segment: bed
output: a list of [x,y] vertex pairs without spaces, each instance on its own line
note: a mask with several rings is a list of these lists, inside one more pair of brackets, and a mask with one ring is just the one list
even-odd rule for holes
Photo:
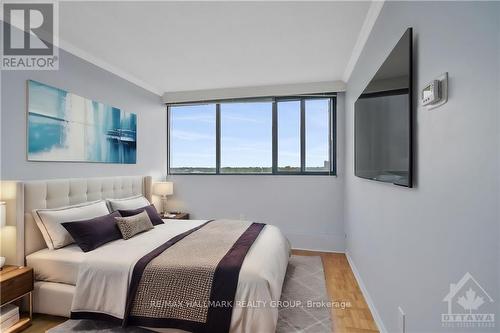
[[[88,306],[95,310],[103,304],[112,304],[102,312],[113,314],[113,307],[121,309],[122,305],[116,298],[101,292],[93,296],[88,294],[88,290],[113,290],[114,295],[122,295],[124,290],[114,288],[118,280],[130,286],[133,275],[127,276],[127,268],[129,272],[143,255],[139,251],[146,253],[165,240],[205,226],[210,221],[202,220],[174,220],[155,227],[152,231],[141,234],[130,240],[125,241],[121,239],[106,244],[93,251],[84,253],[75,243],[56,250],[49,250],[46,245],[31,213],[33,209],[54,208],[109,198],[123,198],[141,194],[152,202],[151,188],[152,184],[151,177],[134,176],[129,177],[95,178],[37,181],[26,182],[21,185],[21,192],[24,199],[18,207],[18,213],[22,211],[22,227],[17,229],[24,241],[23,246],[18,246],[27,265],[33,267],[35,273],[34,312],[69,317],[75,314],[75,308]],[[265,225],[252,244],[242,262],[234,298],[236,302],[232,307],[232,314],[230,318],[230,332],[275,332],[278,315],[278,309],[276,305],[279,300],[290,252],[290,244],[278,229],[271,225]],[[171,332],[180,330],[163,327],[154,327],[153,330],[161,332]],[[93,279],[82,279],[87,269],[92,269]],[[106,284],[101,281],[112,280],[109,276],[115,276],[115,282]],[[89,306],[80,300],[87,298],[92,299]],[[125,256],[121,266],[116,265]],[[100,274],[101,278],[94,278]]]

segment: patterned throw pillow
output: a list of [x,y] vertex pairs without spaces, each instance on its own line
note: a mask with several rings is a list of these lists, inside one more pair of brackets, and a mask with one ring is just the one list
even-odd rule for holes
[[128,217],[116,217],[115,219],[118,227],[122,235],[123,239],[127,240],[137,234],[143,232],[153,229],[154,227],[146,211],[144,211],[136,215]]
[[121,216],[126,217],[136,215],[143,211],[146,211],[153,225],[163,224],[164,223],[161,217],[158,213],[154,205],[150,205],[136,209],[128,210],[118,210]]

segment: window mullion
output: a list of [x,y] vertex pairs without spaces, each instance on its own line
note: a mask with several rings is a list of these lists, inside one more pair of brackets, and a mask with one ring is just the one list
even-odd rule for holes
[[220,174],[221,154],[221,123],[220,125],[221,120],[220,107],[220,103],[217,103],[216,106],[216,174]]
[[272,106],[272,174],[277,174],[278,172],[278,123],[277,104],[276,100],[274,100]]
[[167,106],[167,153],[166,151],[167,159],[167,175],[170,175],[170,156],[171,152],[170,145],[170,135],[171,131],[170,127],[171,123],[170,118],[170,106]]
[[331,133],[332,127],[332,101],[330,98],[328,105],[328,163],[329,161],[328,168],[328,173],[331,174],[332,168],[332,141],[332,131]]
[[301,167],[301,173],[305,173],[306,149],[306,128],[305,123],[306,119],[305,114],[305,100],[301,97],[300,104],[300,141],[301,145],[300,149]]
[[331,97],[330,101],[329,116],[330,116],[329,129],[329,134],[330,138],[329,142],[330,148],[330,167],[329,174],[336,174],[336,118],[336,99]]

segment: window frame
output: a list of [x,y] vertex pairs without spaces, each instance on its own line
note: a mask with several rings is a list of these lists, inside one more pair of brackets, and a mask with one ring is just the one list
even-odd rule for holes
[[[336,116],[337,108],[337,97],[335,93],[324,93],[322,94],[298,95],[274,97],[243,98],[237,99],[213,100],[194,102],[167,104],[167,175],[188,175],[193,176],[200,175],[235,176],[249,175],[270,176],[292,176],[296,175],[301,176],[337,176],[336,148],[337,140]],[[230,102],[242,103],[247,102],[272,102],[272,171],[269,173],[220,173],[221,151],[221,111],[220,104]],[[188,173],[172,172],[170,164],[171,158],[170,140],[171,124],[171,107],[175,107],[193,105],[202,105],[204,104],[215,104],[216,110],[215,121],[216,119],[216,159],[215,172],[211,173]],[[330,171],[306,171],[306,126],[305,121],[306,117],[305,102],[308,99],[329,99],[329,151]],[[292,172],[284,171],[279,171],[278,164],[278,103],[284,101],[300,101],[300,152],[301,170]]]

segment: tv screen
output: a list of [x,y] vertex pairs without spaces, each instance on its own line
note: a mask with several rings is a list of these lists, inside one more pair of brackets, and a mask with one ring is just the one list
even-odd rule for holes
[[412,187],[412,29],[408,28],[355,103],[355,175],[364,178],[408,187]]

